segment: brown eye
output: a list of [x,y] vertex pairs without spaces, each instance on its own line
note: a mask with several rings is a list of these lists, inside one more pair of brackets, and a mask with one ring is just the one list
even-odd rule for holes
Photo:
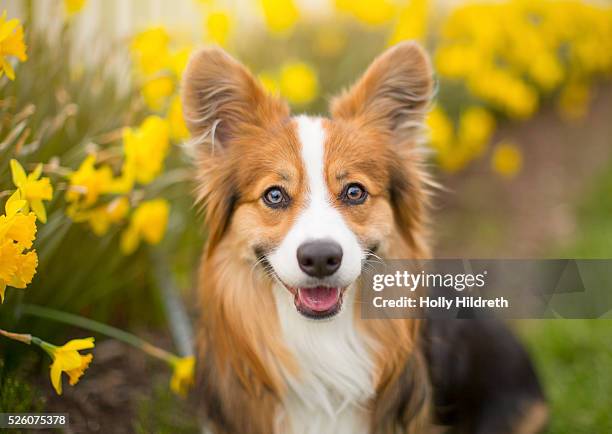
[[290,199],[288,195],[284,189],[280,187],[275,186],[267,189],[264,193],[262,197],[264,203],[269,207],[274,209],[281,208],[285,208],[289,205]]
[[346,186],[343,191],[341,195],[341,200],[348,204],[353,205],[358,205],[363,203],[367,197],[368,193],[362,185],[357,183],[351,183]]

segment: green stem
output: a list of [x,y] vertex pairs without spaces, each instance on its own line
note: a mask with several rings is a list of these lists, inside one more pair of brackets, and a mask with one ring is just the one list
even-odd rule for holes
[[179,358],[171,353],[155,346],[132,334],[108,325],[77,315],[60,311],[53,309],[35,305],[27,304],[23,304],[20,311],[24,314],[52,320],[75,326],[98,333],[123,342],[144,351],[149,354],[166,362],[172,365]]
[[54,358],[53,352],[54,351],[52,350],[57,348],[57,346],[51,344],[37,337],[33,336],[31,342],[41,348],[52,359]]
[[49,349],[53,348],[57,348],[35,336],[28,334],[24,334],[9,332],[0,328],[0,335],[4,336],[10,339],[29,345],[33,344],[41,348],[49,355],[53,358],[53,356]]

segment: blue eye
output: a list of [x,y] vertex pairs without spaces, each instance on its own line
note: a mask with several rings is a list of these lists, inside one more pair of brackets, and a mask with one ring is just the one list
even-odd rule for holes
[[289,205],[290,199],[288,195],[282,187],[273,186],[267,189],[264,193],[262,197],[264,203],[269,207],[274,209],[281,208],[285,208]]
[[367,199],[368,193],[362,185],[358,183],[351,183],[346,186],[341,194],[340,198],[346,203],[352,205],[357,205],[361,204]]

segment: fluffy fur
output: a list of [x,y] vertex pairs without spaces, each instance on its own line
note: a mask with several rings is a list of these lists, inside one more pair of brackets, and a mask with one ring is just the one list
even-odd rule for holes
[[[292,117],[285,102],[268,94],[244,67],[219,49],[205,49],[195,54],[188,65],[183,82],[184,116],[194,139],[191,144],[196,158],[198,197],[204,209],[209,237],[202,261],[199,286],[198,391],[206,417],[216,434],[324,433],[355,434],[421,433],[430,427],[432,394],[422,338],[422,324],[416,320],[383,319],[363,321],[359,314],[361,268],[378,256],[386,258],[423,258],[429,256],[427,237],[427,179],[421,167],[422,156],[416,145],[433,89],[432,70],[426,54],[414,43],[402,43],[382,54],[355,85],[332,101],[330,119],[303,116]],[[342,248],[342,261],[334,275],[323,277],[308,276],[296,261],[296,251],[305,241],[331,240]],[[339,288],[343,308],[332,319],[314,320],[303,317],[293,305],[301,289],[320,286]],[[367,189],[367,200],[354,206],[343,199],[343,190],[354,182]],[[282,207],[268,207],[263,198],[270,187],[281,188],[288,200]]]

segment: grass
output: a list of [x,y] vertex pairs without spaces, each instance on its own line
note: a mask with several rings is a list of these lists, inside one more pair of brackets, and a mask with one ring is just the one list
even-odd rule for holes
[[[3,359],[0,357],[0,413],[5,412],[17,413],[34,412],[43,411],[44,403],[40,395],[28,381],[22,365],[23,361],[18,361],[9,355]],[[21,429],[10,430],[10,434],[18,434],[23,432]],[[0,428],[0,433],[9,432]]]
[[533,356],[551,405],[551,422],[548,434],[595,434],[612,432],[612,394],[612,320],[528,320],[520,323],[519,329]]
[[[532,320],[519,322],[518,329],[533,355],[551,404],[551,421],[549,434],[595,434],[612,432],[612,354],[612,320]],[[612,189],[612,163],[608,170],[595,180],[594,186],[577,209],[578,234],[571,244],[557,247],[557,257],[578,258],[608,258],[612,257]]]
[[197,418],[187,402],[178,398],[169,391],[166,383],[157,383],[154,389],[151,398],[144,400],[139,403],[137,415],[134,424],[134,432],[137,434],[145,434],[154,432],[158,434],[196,434],[200,432],[200,427]]
[[607,170],[597,178],[593,189],[586,195],[584,201],[577,209],[578,236],[569,246],[561,246],[561,257],[586,258],[612,258],[612,162]]

